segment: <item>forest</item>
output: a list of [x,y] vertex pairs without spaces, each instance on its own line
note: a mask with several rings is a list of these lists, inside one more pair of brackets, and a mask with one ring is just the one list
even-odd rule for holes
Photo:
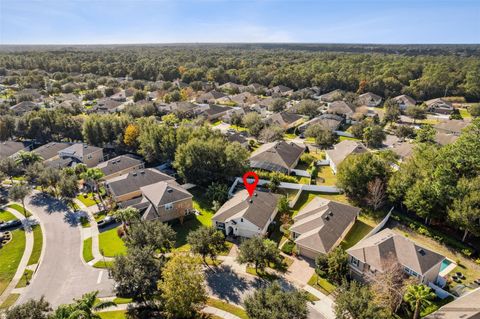
[[[478,46],[456,46],[440,45],[436,46],[324,45],[260,45],[232,45],[115,46],[45,47],[0,47],[0,75],[7,75],[4,82],[14,84],[21,73],[34,72],[62,73],[61,79],[68,80],[68,76],[85,75],[122,77],[129,76],[137,80],[155,81],[160,80],[171,81],[179,79],[188,84],[197,81],[214,81],[220,84],[230,82],[247,85],[255,82],[270,87],[282,85],[297,89],[315,86],[322,92],[340,89],[359,93],[372,92],[387,98],[403,94],[409,95],[420,101],[443,96],[463,96],[469,101],[480,101],[480,50]],[[6,70],[17,70],[8,74]]]

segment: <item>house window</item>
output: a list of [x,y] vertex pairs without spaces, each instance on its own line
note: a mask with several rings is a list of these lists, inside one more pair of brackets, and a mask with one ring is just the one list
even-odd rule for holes
[[241,218],[241,222],[243,222],[243,218]]
[[92,155],[88,155],[87,158],[88,159],[92,159]]
[[352,256],[351,259],[351,264],[357,267],[359,267],[359,260],[356,258]]
[[412,276],[417,277],[419,276],[419,274],[407,267],[404,267],[404,271],[408,274]]
[[172,210],[173,208],[173,204],[171,203],[167,203],[169,204],[165,204],[165,210]]

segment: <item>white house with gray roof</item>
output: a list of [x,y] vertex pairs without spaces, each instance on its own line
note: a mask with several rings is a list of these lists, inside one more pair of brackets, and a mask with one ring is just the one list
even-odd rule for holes
[[216,228],[223,231],[228,236],[237,236],[249,238],[256,236],[263,236],[267,233],[268,227],[274,219],[278,211],[277,206],[279,195],[268,192],[257,191],[251,198],[246,190],[241,190],[225,203],[221,207],[212,218],[213,223]]
[[336,175],[338,167],[345,159],[348,155],[355,154],[363,153],[368,151],[366,147],[361,143],[356,141],[350,140],[345,140],[335,145],[333,150],[328,150],[324,153],[326,153],[326,160],[329,161],[329,164],[332,170]]

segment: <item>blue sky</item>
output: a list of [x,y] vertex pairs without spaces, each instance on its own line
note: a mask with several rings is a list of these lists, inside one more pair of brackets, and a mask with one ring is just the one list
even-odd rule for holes
[[93,0],[0,0],[0,44],[78,44],[216,42],[307,42],[330,43],[480,43],[480,0],[348,0],[289,0]]

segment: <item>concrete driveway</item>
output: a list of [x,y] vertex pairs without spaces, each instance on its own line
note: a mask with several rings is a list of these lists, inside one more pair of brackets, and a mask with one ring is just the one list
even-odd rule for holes
[[73,298],[79,298],[85,293],[98,290],[101,297],[113,295],[113,280],[109,279],[107,270],[95,269],[83,263],[81,256],[82,242],[77,217],[74,213],[57,200],[38,192],[26,199],[26,206],[41,223],[44,235],[44,248],[38,269],[30,285],[26,287],[17,303],[22,303],[32,298],[37,299],[43,296],[55,307],[61,304],[72,302]]

